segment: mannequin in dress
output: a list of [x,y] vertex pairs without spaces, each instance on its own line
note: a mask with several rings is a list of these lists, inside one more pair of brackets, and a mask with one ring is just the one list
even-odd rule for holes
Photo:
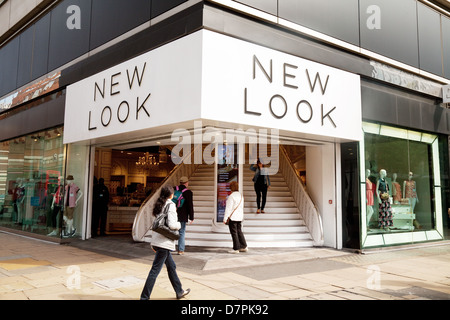
[[394,205],[400,203],[400,201],[402,197],[401,187],[399,183],[396,181],[397,177],[397,173],[393,173],[392,189],[392,193]]
[[74,182],[74,177],[71,175],[69,175],[66,180],[67,180],[67,184],[65,188],[64,211],[64,215],[63,219],[65,223],[66,228],[64,236],[69,237],[74,235],[77,229],[73,227],[73,223],[74,213],[76,207],[83,194],[79,188]]
[[411,212],[414,213],[415,205],[419,202],[416,187],[416,183],[413,179],[412,181],[413,176],[413,172],[409,172],[408,179],[407,181],[404,181],[403,192],[403,197],[409,199],[409,202],[411,206]]
[[371,173],[369,169],[367,169],[366,172],[366,206],[367,226],[369,225],[369,224],[374,211],[373,209],[374,201],[374,190],[373,185],[374,185],[369,179],[370,173]]
[[[416,187],[416,183],[413,179],[412,181],[413,176],[413,172],[409,172],[408,179],[407,181],[404,181],[403,197],[409,199],[409,203],[411,207],[411,213],[414,213],[416,204],[420,202],[419,201]],[[415,228],[420,229],[423,227],[419,223],[416,218],[413,222]]]
[[379,224],[379,227],[389,231],[389,227],[393,227],[393,222],[392,211],[389,198],[385,199],[382,199],[381,196],[384,193],[389,193],[389,185],[386,179],[387,174],[386,170],[382,169],[380,171],[380,177],[377,183],[377,198],[379,202],[379,216],[378,220]]

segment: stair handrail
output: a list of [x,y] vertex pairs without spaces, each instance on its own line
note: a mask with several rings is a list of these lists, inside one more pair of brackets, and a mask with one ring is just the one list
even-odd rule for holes
[[174,168],[155,191],[143,202],[136,214],[133,225],[132,232],[132,237],[135,242],[145,242],[145,238],[149,232],[152,221],[152,214],[153,208],[162,188],[168,185],[175,186],[179,184],[180,178],[184,176],[191,177],[198,165],[194,163],[188,164],[183,161],[188,157],[194,158],[193,157],[198,148],[202,149],[202,145],[196,145],[191,150],[189,154],[183,156],[181,163]]
[[280,145],[280,171],[289,187],[291,193],[309,232],[313,240],[314,246],[323,246],[324,242],[323,225],[321,216],[318,209],[307,192],[305,187],[300,177],[294,167],[284,147]]

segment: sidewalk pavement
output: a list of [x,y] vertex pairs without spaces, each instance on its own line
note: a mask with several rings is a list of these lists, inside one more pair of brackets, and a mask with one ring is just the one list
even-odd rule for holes
[[[284,249],[252,249],[247,253],[229,254],[226,249],[200,248],[189,248],[184,256],[173,255],[184,289],[191,288],[191,292],[184,300],[288,300],[292,299],[311,300],[450,300],[450,241],[445,241],[392,250],[378,250],[365,254],[359,254],[326,248]],[[0,300],[138,300],[144,283],[150,269],[154,255],[148,244],[136,243],[123,238],[107,237],[75,242],[68,245],[61,245],[0,232]],[[175,300],[175,294],[164,269],[157,280],[151,300]]]

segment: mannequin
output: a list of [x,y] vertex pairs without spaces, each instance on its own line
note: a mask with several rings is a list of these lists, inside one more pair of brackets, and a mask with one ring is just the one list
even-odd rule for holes
[[369,169],[367,169],[366,172],[366,206],[367,226],[369,225],[369,224],[374,211],[373,209],[374,201],[374,191],[373,184],[369,179],[370,173],[371,173]]
[[[413,176],[413,172],[409,172],[408,179],[407,181],[404,181],[404,184],[403,197],[409,199],[409,203],[411,207],[411,213],[414,213],[415,207],[418,202],[419,204],[419,201],[416,187],[416,183],[413,179],[412,181]],[[416,219],[412,222],[417,229],[421,229],[422,227]]]
[[416,187],[416,183],[413,179],[412,181],[413,176],[413,172],[409,172],[408,179],[407,181],[404,181],[403,197],[409,199],[409,202],[411,206],[411,212],[414,213],[415,205],[419,202]]
[[65,192],[64,205],[65,207],[63,220],[64,220],[66,228],[64,236],[66,237],[70,237],[74,235],[77,229],[73,227],[74,212],[78,202],[81,198],[83,194],[79,188],[74,182],[74,177],[71,175],[69,175],[66,180],[67,180],[67,184],[65,188]]
[[389,193],[389,185],[386,179],[387,174],[386,170],[382,169],[380,171],[380,177],[377,183],[377,197],[379,204],[379,216],[378,220],[379,224],[379,227],[389,231],[389,227],[393,227],[393,222],[392,211],[389,198],[384,199],[380,196],[385,193]]
[[46,236],[57,236],[61,233],[57,231],[57,217],[58,215],[62,210],[64,194],[63,195],[64,186],[60,184],[59,183],[56,191],[52,199],[51,210],[51,226],[53,227],[53,231]]
[[19,224],[23,223],[24,214],[25,206],[24,208],[25,202],[25,193],[26,191],[24,182],[22,178],[17,178],[18,184],[14,191],[15,193],[16,202],[17,210],[17,221],[15,221]]
[[399,204],[402,197],[401,187],[400,184],[396,181],[397,177],[397,173],[393,173],[392,190],[393,200],[394,204]]

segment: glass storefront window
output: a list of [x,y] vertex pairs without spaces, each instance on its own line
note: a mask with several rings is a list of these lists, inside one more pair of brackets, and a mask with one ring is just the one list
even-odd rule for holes
[[85,230],[82,229],[86,224],[86,216],[83,212],[87,212],[87,200],[89,192],[87,189],[88,173],[89,154],[90,147],[88,146],[69,144],[67,148],[66,181],[64,210],[62,223],[63,227],[62,235],[67,238],[80,237],[85,234]]
[[55,206],[54,197],[58,194],[59,186],[64,184],[65,160],[65,149],[62,136],[62,128],[55,128],[0,143],[0,227],[25,231],[47,236],[60,236],[60,212],[54,210]]
[[371,123],[363,123],[364,139],[361,158],[365,160],[361,164],[361,181],[362,189],[361,205],[363,209],[361,220],[362,246],[367,247],[436,240],[442,237],[441,190],[440,183],[438,137],[434,135]]

